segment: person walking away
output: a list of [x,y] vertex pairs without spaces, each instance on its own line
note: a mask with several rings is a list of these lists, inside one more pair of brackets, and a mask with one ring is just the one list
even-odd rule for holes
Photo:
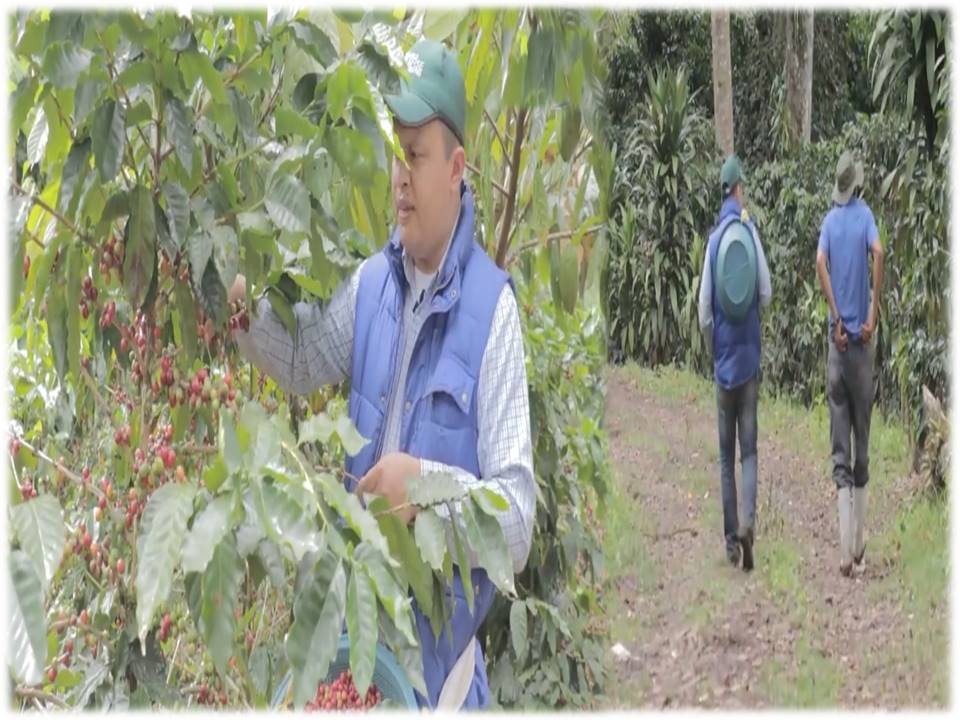
[[[723,162],[720,176],[723,199],[717,222],[709,237],[704,263],[699,300],[699,323],[713,353],[718,419],[723,529],[727,558],[735,567],[743,560],[743,571],[751,571],[754,565],[753,548],[758,475],[757,446],[758,375],[761,351],[760,308],[768,306],[772,297],[770,275],[757,229],[744,207],[743,182],[740,160],[733,154]],[[736,443],[739,436],[741,459],[741,502],[738,513],[738,496],[735,475]]]
[[[827,367],[827,395],[830,417],[832,476],[837,488],[841,574],[847,576],[864,570],[865,543],[864,533],[869,475],[869,437],[874,391],[873,375],[874,353],[873,339],[876,331],[880,304],[884,254],[871,208],[853,192],[863,185],[863,169],[850,152],[844,152],[837,163],[832,198],[833,206],[822,222],[816,261],[818,278],[828,305],[829,340]],[[854,463],[851,469],[851,429],[854,442]],[[872,258],[872,289],[868,269],[868,255]]]

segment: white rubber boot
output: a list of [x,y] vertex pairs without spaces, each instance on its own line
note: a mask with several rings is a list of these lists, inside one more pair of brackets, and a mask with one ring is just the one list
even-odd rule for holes
[[854,568],[859,574],[865,570],[865,549],[864,530],[867,499],[867,488],[865,486],[853,489],[853,537],[852,552]]
[[840,535],[840,571],[842,575],[847,576],[851,574],[853,562],[852,551],[852,488],[845,487],[838,490],[838,508]]

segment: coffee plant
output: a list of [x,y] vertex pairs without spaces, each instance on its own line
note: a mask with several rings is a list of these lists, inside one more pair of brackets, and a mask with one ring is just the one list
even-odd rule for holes
[[[421,34],[454,43],[467,79],[469,179],[477,192],[481,242],[505,265],[536,245],[566,241],[586,259],[605,204],[583,188],[605,192],[610,156],[592,137],[599,123],[591,13],[564,11],[214,13],[18,11],[11,21],[10,241],[11,245],[10,450],[10,671],[20,705],[117,709],[157,706],[266,707],[280,676],[292,670],[291,697],[297,707],[329,701],[327,670],[344,626],[350,639],[351,681],[361,697],[370,692],[377,642],[392,650],[414,686],[424,690],[411,598],[440,630],[450,617],[444,589],[456,567],[476,557],[511,603],[520,597],[532,608],[531,637],[539,631],[538,616],[565,628],[570,594],[582,595],[573,572],[516,587],[496,514],[506,501],[488,490],[468,492],[447,476],[424,477],[410,486],[409,502],[421,508],[415,523],[406,528],[379,499],[365,505],[342,486],[342,458],[364,444],[346,418],[342,392],[329,388],[304,397],[288,395],[236,354],[230,331],[246,327],[252,298],[263,293],[293,332],[292,302],[328,298],[338,283],[388,240],[390,166],[399,149],[384,99],[405,71],[404,52]],[[594,450],[537,479],[548,490],[598,461]],[[488,657],[505,659],[510,651],[494,613],[485,626]],[[245,303],[230,307],[226,293],[238,272],[248,279]],[[564,494],[564,502],[545,509],[548,519],[579,512],[580,496]],[[458,521],[449,527],[434,510],[444,504]],[[542,682],[531,696],[562,701]]]
[[[11,238],[16,256],[12,351],[10,668],[21,700],[107,708],[195,704],[263,706],[279,673],[290,667],[295,705],[315,699],[344,624],[349,635],[352,676],[360,694],[370,687],[378,641],[391,648],[414,686],[424,691],[411,597],[439,630],[450,618],[443,588],[472,553],[504,593],[514,594],[512,570],[496,515],[506,500],[489,490],[467,492],[449,476],[428,477],[411,484],[408,501],[422,509],[409,529],[378,499],[365,506],[343,487],[340,459],[365,444],[325,391],[304,399],[284,396],[269,380],[238,360],[229,332],[248,322],[242,311],[227,306],[226,291],[241,270],[284,317],[295,299],[327,296],[345,274],[385,241],[390,161],[398,146],[381,94],[394,87],[405,66],[388,47],[412,45],[404,14],[90,14],[18,12],[11,27],[14,90]],[[451,546],[437,505],[453,511]]]

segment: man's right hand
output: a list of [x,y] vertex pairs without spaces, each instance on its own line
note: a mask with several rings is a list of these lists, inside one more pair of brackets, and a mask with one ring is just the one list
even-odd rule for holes
[[837,348],[840,352],[845,352],[847,348],[848,337],[843,326],[842,321],[838,320],[834,324],[834,341]]
[[245,299],[246,294],[245,279],[243,275],[238,273],[234,282],[228,291],[228,302],[231,303]]

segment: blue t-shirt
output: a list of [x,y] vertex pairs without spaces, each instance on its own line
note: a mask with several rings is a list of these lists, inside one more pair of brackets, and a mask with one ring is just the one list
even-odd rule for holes
[[[848,338],[859,341],[862,326],[868,319],[870,296],[870,284],[867,255],[875,243],[879,247],[879,235],[872,211],[862,199],[852,198],[846,205],[834,206],[825,217],[822,224],[818,247],[827,257],[830,279],[836,305]],[[833,317],[828,308],[831,333],[833,331]]]

